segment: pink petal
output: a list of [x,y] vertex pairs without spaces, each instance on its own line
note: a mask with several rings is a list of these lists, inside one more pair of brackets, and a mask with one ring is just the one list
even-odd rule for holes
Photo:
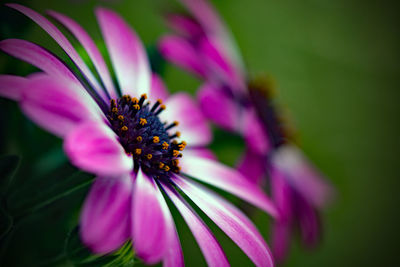
[[74,82],[79,83],[77,79],[67,66],[52,54],[45,49],[37,45],[30,42],[24,40],[14,39],[8,39],[0,42],[0,49],[9,54],[17,58],[27,62],[35,66],[50,75],[73,81]]
[[11,75],[0,75],[0,96],[11,99],[17,101],[21,100],[22,91],[26,85],[27,83],[27,79],[23,77]]
[[179,161],[182,168],[182,172],[201,181],[222,189],[235,195],[267,212],[274,217],[278,215],[275,207],[271,200],[267,197],[263,191],[253,183],[248,180],[237,171],[219,163],[217,161],[196,157],[185,156]]
[[246,110],[244,115],[242,127],[242,134],[244,137],[247,144],[253,151],[262,155],[266,155],[271,151],[272,147],[267,136],[263,127],[260,121],[253,110]]
[[175,182],[192,201],[218,225],[249,257],[254,262],[256,266],[274,266],[272,256],[263,238],[251,221],[239,210],[225,200],[206,189],[198,184],[186,180],[177,176]]
[[86,171],[103,175],[119,175],[130,172],[133,167],[133,159],[126,154],[121,144],[117,141],[117,137],[113,131],[108,126],[103,123],[93,122],[87,122],[76,127],[71,133],[67,135],[64,145],[64,149],[73,164]]
[[150,68],[145,50],[139,38],[130,26],[118,15],[112,11],[102,8],[96,8],[96,14],[104,39],[106,43],[111,60],[122,92],[136,97],[147,92],[148,95],[150,88]]
[[234,66],[238,74],[243,77],[244,69],[242,59],[232,36],[228,29],[213,7],[208,1],[204,0],[181,0],[181,1],[195,18],[200,25],[204,30],[208,38],[212,40],[213,43],[217,44],[227,59],[231,62],[230,65]]
[[279,150],[272,155],[272,162],[274,166],[284,173],[289,184],[293,187],[305,198],[314,205],[318,207],[323,207],[332,200],[334,194],[332,186],[328,183],[315,167],[310,163],[300,150],[293,146],[288,145],[279,148]]
[[272,237],[271,239],[273,255],[274,255],[274,259],[279,263],[283,263],[287,257],[290,248],[291,234],[292,233],[291,229],[291,225],[289,222],[285,221],[286,222],[274,222],[271,227],[272,231]]
[[211,120],[219,126],[229,131],[238,131],[240,123],[239,119],[241,110],[240,106],[233,99],[233,98],[224,93],[220,87],[211,83],[205,83],[198,91],[197,96],[202,110],[206,117]]
[[245,153],[242,157],[237,167],[237,169],[241,174],[254,183],[258,185],[260,185],[265,177],[266,176],[267,168],[267,158],[264,156],[257,153],[255,153],[250,149],[246,149]]
[[195,47],[191,44],[185,39],[177,36],[168,35],[161,38],[158,45],[160,52],[166,59],[179,66],[186,70],[190,71],[200,77],[206,77],[206,69],[203,61]]
[[179,196],[177,194],[167,187],[163,187],[169,197],[177,208],[184,219],[188,225],[199,245],[208,265],[211,266],[229,266],[229,263],[222,249],[217,241],[213,235],[208,228],[195,212],[193,212],[186,202]]
[[134,249],[138,256],[144,260],[147,264],[153,264],[161,260],[167,248],[168,244],[167,222],[166,221],[169,211],[164,199],[153,179],[147,176],[140,170],[139,171],[136,180],[133,196],[132,215],[132,227],[133,243]]
[[312,203],[308,203],[305,199],[300,196],[297,201],[298,206],[296,208],[299,226],[302,240],[305,245],[311,248],[317,246],[320,241],[321,233],[320,229],[321,227],[319,215],[316,209],[310,205]]
[[169,94],[167,89],[161,77],[154,73],[153,73],[151,77],[151,90],[150,94],[149,99],[152,103],[154,103],[159,99],[161,99],[163,101],[165,101],[169,96]]
[[189,147],[183,151],[184,158],[185,157],[197,157],[206,158],[212,160],[217,160],[217,158],[215,154],[209,149],[205,148],[191,148]]
[[132,181],[129,175],[118,177],[98,177],[91,188],[82,209],[80,223],[80,232],[83,243],[96,253],[108,253],[117,249],[129,239],[129,218],[131,202],[132,188]]
[[181,132],[181,139],[186,141],[188,144],[188,146],[200,146],[208,144],[212,140],[212,135],[211,130],[204,117],[202,113],[193,99],[188,94],[184,93],[178,93],[173,95],[165,101],[166,110],[161,113],[160,116],[161,119],[170,123],[177,120],[180,124],[172,129]]
[[117,94],[113,83],[108,69],[106,64],[99,50],[94,42],[88,33],[76,22],[70,18],[60,13],[53,11],[49,11],[48,14],[57,20],[67,28],[79,41],[88,54],[92,61],[109,94],[113,98],[117,98]]
[[56,26],[43,16],[31,9],[27,7],[17,4],[7,4],[7,6],[17,10],[33,20],[35,22],[53,38],[67,54],[89,81],[100,96],[106,99],[106,97],[103,91],[98,82],[93,74],[68,40]]
[[98,106],[82,87],[79,83],[72,82],[61,78],[51,77],[45,74],[36,74],[27,81],[26,88],[22,93],[20,104],[24,113],[36,123],[45,129],[61,137],[65,136],[75,127],[80,123],[84,121],[93,120],[100,121],[104,116]]

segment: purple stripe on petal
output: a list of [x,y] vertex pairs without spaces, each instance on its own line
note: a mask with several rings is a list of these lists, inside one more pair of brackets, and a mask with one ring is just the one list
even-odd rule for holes
[[185,180],[184,178],[176,177],[175,182],[191,200],[222,229],[249,257],[254,262],[256,266],[274,266],[272,256],[263,238],[256,228],[252,223],[242,212],[225,200],[217,195],[196,183]]
[[169,14],[166,18],[168,26],[178,33],[183,35],[188,38],[193,39],[191,38],[196,38],[204,34],[204,32],[200,25],[193,19],[191,17],[183,15],[177,14]]
[[132,187],[131,177],[128,175],[117,177],[98,177],[91,188],[82,209],[80,221],[80,232],[83,243],[89,247],[93,252],[102,254],[111,252],[119,248],[122,244],[128,240],[130,231],[129,229]]
[[113,98],[117,98],[118,97],[108,69],[106,64],[99,50],[94,42],[90,36],[80,25],[70,18],[60,13],[53,11],[49,11],[48,14],[56,19],[66,27],[79,41],[87,52],[91,59],[110,96]]
[[219,163],[219,162],[202,158],[186,156],[181,159],[180,164],[182,168],[182,172],[201,181],[222,189],[233,194],[254,205],[262,209],[274,217],[278,215],[275,207],[271,200],[268,198],[262,190],[243,176],[237,171]]
[[206,78],[206,67],[204,64],[202,57],[199,56],[199,52],[184,38],[170,35],[168,35],[161,38],[158,45],[160,52],[166,59],[179,66],[197,75],[202,78]]
[[168,91],[161,77],[154,73],[153,73],[151,77],[151,90],[150,94],[149,99],[150,102],[154,103],[159,99],[161,99],[163,101],[165,101],[169,96],[169,95]]
[[262,125],[257,116],[253,110],[246,110],[243,117],[242,130],[242,134],[247,144],[253,151],[262,155],[267,155],[270,151],[272,147]]
[[211,141],[212,137],[211,129],[207,123],[205,118],[195,102],[190,95],[183,93],[177,93],[168,98],[165,104],[167,108],[160,114],[160,118],[170,123],[174,121],[178,121],[179,125],[173,129],[181,132],[181,138],[187,142],[189,146],[193,146],[206,145]]
[[241,107],[235,102],[233,98],[226,95],[220,87],[211,83],[204,83],[198,91],[197,95],[199,102],[201,108],[206,117],[211,120],[219,126],[229,131],[238,131],[239,127],[239,122],[238,118],[241,111]]
[[131,27],[117,14],[109,10],[102,8],[98,8],[96,11],[96,15],[113,64],[116,75],[118,79],[121,90],[123,94],[129,94],[137,97],[144,93],[149,93],[150,87],[150,68],[145,50],[140,40]]
[[24,40],[14,39],[8,39],[0,42],[0,49],[9,54],[15,57],[31,64],[35,66],[48,74],[70,80],[78,83],[78,81],[72,72],[57,58],[49,52],[43,48],[33,43]]
[[61,137],[65,136],[75,127],[80,123],[84,121],[91,120],[101,121],[104,116],[99,108],[93,100],[79,84],[70,81],[40,73],[32,76],[27,80],[26,90],[23,90],[20,102],[21,107],[25,114],[35,122],[47,130]]
[[133,167],[133,161],[131,157],[126,154],[121,144],[117,141],[117,137],[113,131],[106,125],[100,122],[88,122],[78,126],[69,134],[68,134],[64,143],[64,149],[73,164],[86,171],[102,175],[119,175],[130,172]]
[[291,224],[288,222],[274,222],[272,225],[271,230],[272,228],[272,234],[271,241],[274,258],[278,263],[283,263],[287,257],[288,252],[289,252],[291,237]]
[[153,179],[147,176],[140,170],[139,170],[134,188],[132,211],[132,230],[133,246],[136,254],[148,264],[154,264],[162,259],[169,244],[166,221],[169,211],[164,199]]
[[0,96],[11,99],[17,101],[21,99],[22,92],[26,85],[28,80],[26,78],[18,76],[10,75],[0,75]]
[[177,195],[177,192],[173,191],[167,187],[163,187],[169,197],[177,208],[184,219],[188,225],[199,245],[208,265],[211,266],[219,266],[217,267],[229,266],[229,263],[221,247],[217,241],[214,236],[205,224],[198,216],[188,205],[181,197]]
[[67,54],[71,59],[87,78],[94,88],[99,95],[105,99],[106,97],[98,82],[93,74],[89,69],[82,59],[68,40],[56,26],[43,16],[31,9],[27,7],[17,4],[7,4],[7,6],[17,10],[33,20],[35,22],[53,38]]

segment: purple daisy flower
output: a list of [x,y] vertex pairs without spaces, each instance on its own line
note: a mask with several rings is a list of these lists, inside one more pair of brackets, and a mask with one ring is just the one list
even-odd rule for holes
[[247,82],[247,76],[243,62],[229,31],[211,5],[206,0],[180,0],[191,14],[168,14],[167,23],[176,32],[162,37],[159,43],[159,50],[167,60],[189,71],[205,81],[198,92],[198,98],[203,112],[207,118],[226,130],[240,134],[246,140],[246,151],[238,165],[239,171],[256,184],[265,183],[264,178],[269,177],[272,191],[272,197],[280,212],[280,218],[274,223],[272,233],[273,252],[276,260],[283,261],[289,248],[292,230],[299,225],[302,239],[306,245],[313,246],[317,244],[320,237],[320,224],[317,210],[323,208],[332,196],[332,190],[330,186],[296,146],[290,142],[288,132],[283,126],[272,98],[268,82],[263,81]]
[[[210,151],[203,147],[211,141],[211,133],[204,117],[190,96],[181,92],[170,96],[159,77],[151,74],[147,57],[142,44],[135,33],[122,18],[112,11],[102,8],[96,9],[96,14],[111,60],[122,96],[118,92],[103,58],[90,36],[79,24],[62,14],[52,11],[47,13],[68,29],[76,38],[87,52],[98,74],[99,80],[91,71],[62,32],[45,17],[26,7],[15,4],[7,5],[28,16],[47,32],[61,47],[80,72],[76,74],[61,60],[41,46],[24,40],[12,39],[0,41],[0,50],[29,63],[44,71],[27,77],[0,74],[0,95],[18,101],[23,112],[38,125],[63,139],[65,153],[73,164],[84,171],[94,173],[97,177],[84,203],[80,220],[80,232],[82,241],[95,253],[109,253],[121,247],[126,241],[131,240],[136,255],[149,265],[163,260],[164,266],[183,266],[183,258],[179,237],[165,198],[169,198],[179,211],[191,230],[209,266],[229,266],[228,261],[222,249],[209,229],[182,196],[187,196],[233,240],[257,266],[273,266],[271,254],[267,245],[254,225],[241,211],[218,195],[189,177],[221,189],[239,197],[274,216],[278,214],[270,199],[256,186],[238,172],[217,162]],[[180,136],[188,142],[178,141]]]

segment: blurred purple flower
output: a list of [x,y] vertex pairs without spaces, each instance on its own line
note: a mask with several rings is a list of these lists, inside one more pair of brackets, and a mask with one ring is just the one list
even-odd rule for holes
[[[80,221],[81,239],[94,253],[109,253],[119,248],[125,242],[131,239],[136,255],[149,265],[163,260],[165,266],[183,266],[183,256],[175,225],[165,199],[166,196],[174,203],[190,228],[210,266],[229,266],[226,256],[210,230],[181,195],[186,195],[230,237],[248,256],[258,266],[273,266],[273,262],[267,245],[254,225],[240,210],[210,190],[188,178],[189,176],[235,195],[275,216],[277,212],[268,197],[255,185],[247,180],[238,172],[215,161],[211,152],[203,147],[211,141],[211,133],[203,115],[189,96],[183,93],[170,96],[159,77],[151,74],[146,54],[142,44],[135,33],[120,16],[109,10],[98,7],[96,14],[114,69],[119,87],[124,95],[120,96],[102,56],[94,42],[83,28],[73,20],[60,13],[49,10],[48,14],[68,29],[81,44],[88,54],[100,79],[94,75],[62,32],[47,19],[29,8],[15,4],[7,5],[28,16],[47,32],[62,48],[80,72],[76,74],[54,55],[42,47],[27,41],[16,39],[0,41],[0,50],[33,65],[43,71],[25,78],[11,75],[0,75],[0,95],[18,101],[24,113],[41,127],[64,139],[64,149],[71,162],[80,169],[96,174],[96,179],[83,206]],[[187,148],[183,153],[186,142],[176,140],[181,136],[187,141]],[[173,128],[180,131],[171,132]]]
[[168,14],[167,23],[176,32],[160,38],[159,50],[166,59],[203,79],[204,83],[198,91],[198,98],[204,114],[211,120],[222,128],[242,135],[246,142],[246,152],[238,166],[239,170],[250,180],[257,184],[262,183],[264,177],[269,176],[272,190],[272,196],[280,212],[280,218],[273,224],[273,252],[276,260],[282,262],[285,258],[290,244],[291,232],[297,224],[300,228],[301,236],[303,241],[306,245],[313,246],[317,244],[320,237],[320,224],[317,210],[323,208],[332,196],[332,188],[302,154],[300,150],[288,140],[288,135],[283,127],[277,110],[273,102],[268,82],[260,81],[247,83],[247,76],[243,62],[229,31],[211,5],[206,0],[180,0],[191,14]]

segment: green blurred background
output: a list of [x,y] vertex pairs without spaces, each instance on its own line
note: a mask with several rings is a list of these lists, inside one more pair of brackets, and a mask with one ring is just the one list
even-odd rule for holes
[[[289,110],[300,135],[300,141],[305,152],[326,175],[337,188],[337,201],[323,213],[324,235],[322,244],[315,251],[307,251],[295,241],[286,266],[394,266],[398,261],[399,217],[399,198],[398,152],[400,145],[398,118],[399,43],[398,8],[395,1],[295,0],[276,1],[264,0],[221,0],[212,1],[233,32],[251,74],[268,73],[277,82],[280,103]],[[66,235],[77,223],[80,206],[88,189],[87,185],[36,212],[30,208],[47,196],[70,188],[65,178],[76,172],[66,161],[61,149],[61,141],[42,131],[25,119],[14,102],[0,99],[0,155],[15,154],[22,156],[21,165],[5,201],[10,212],[21,210],[30,212],[2,245],[2,265],[35,266],[51,258],[50,265],[65,264],[60,253],[63,249]],[[51,9],[67,14],[84,26],[100,44],[101,37],[93,12],[95,5],[108,6],[119,12],[136,30],[146,45],[151,48],[162,33],[167,31],[160,13],[178,6],[174,1],[148,0],[120,1],[47,0],[43,1],[18,1],[41,12]],[[60,49],[42,30],[18,13],[1,5],[1,38],[23,38],[39,43],[65,58]],[[222,162],[233,165],[244,147],[239,138],[216,131],[216,140],[212,145]],[[171,91],[186,90],[193,94],[201,82],[173,66],[164,66],[164,76]],[[201,266],[205,263],[197,246],[187,227],[179,216],[175,216],[184,249],[187,266]],[[233,266],[246,266],[251,264],[241,251],[220,231],[211,225],[227,254]],[[25,75],[36,69],[1,53],[0,58],[0,72]],[[268,228],[269,218],[264,214],[256,213],[254,219],[265,237],[269,236]],[[87,181],[87,176],[78,174],[78,181]]]

